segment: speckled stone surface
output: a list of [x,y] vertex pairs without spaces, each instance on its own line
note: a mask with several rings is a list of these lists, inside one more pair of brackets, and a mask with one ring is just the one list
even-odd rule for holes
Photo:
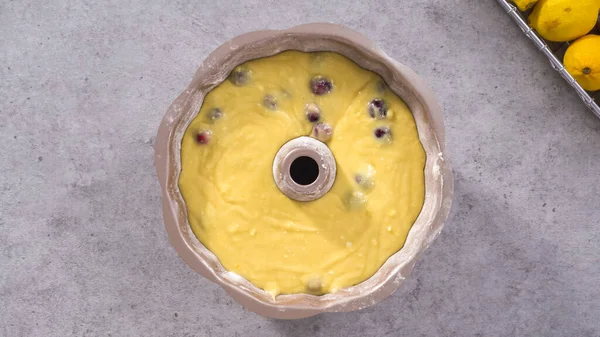
[[[1,0],[0,13],[0,337],[41,336],[329,336],[600,336],[600,121],[593,116],[493,0],[433,1],[356,1],[234,1],[155,1],[151,6],[129,1],[67,2]],[[297,321],[278,321],[258,316],[233,303],[221,289],[192,272],[169,245],[161,217],[159,188],[153,168],[153,142],[160,118],[209,52],[228,39],[243,32],[320,21],[340,23],[358,30],[377,42],[387,53],[414,69],[430,83],[445,109],[449,150],[455,171],[456,195],[451,218],[442,234],[417,264],[411,279],[389,299],[361,312],[322,315]]]

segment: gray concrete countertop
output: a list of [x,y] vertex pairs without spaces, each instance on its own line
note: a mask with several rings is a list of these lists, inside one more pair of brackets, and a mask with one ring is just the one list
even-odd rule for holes
[[[600,123],[493,0],[341,1],[154,1],[152,5],[128,1],[0,1],[0,337],[37,336],[589,336],[600,336]],[[231,37],[248,31],[324,21],[344,24],[369,36],[394,58],[414,69],[430,83],[445,109],[449,150],[455,171],[456,193],[452,215],[442,234],[417,264],[412,278],[392,296],[376,306],[359,312],[323,315],[296,321],[276,321],[245,311],[219,288],[188,269],[169,245],[162,221],[159,189],[153,166],[153,142],[161,117],[209,52]]]

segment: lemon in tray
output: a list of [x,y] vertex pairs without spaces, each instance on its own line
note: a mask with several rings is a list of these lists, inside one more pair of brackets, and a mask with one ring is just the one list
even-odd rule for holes
[[600,35],[594,35],[590,34],[577,40],[570,45],[565,54],[564,63],[566,69],[585,90],[592,91],[600,90]]
[[525,11],[533,7],[538,1],[539,0],[513,0],[513,1],[518,8],[522,11]]
[[550,41],[559,42],[564,42],[573,40],[583,36],[590,32],[594,27],[598,19],[598,15],[600,10],[600,1],[596,0],[541,0],[537,2],[533,11],[529,17],[529,23],[541,36]]

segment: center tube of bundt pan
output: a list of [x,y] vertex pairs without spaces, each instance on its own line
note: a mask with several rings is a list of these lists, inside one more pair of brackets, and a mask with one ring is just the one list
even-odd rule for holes
[[333,185],[336,175],[336,164],[334,156],[328,146],[319,140],[309,137],[303,136],[291,140],[284,144],[279,150],[274,158],[273,167],[273,176],[276,184],[282,193],[291,199],[298,201],[310,201],[318,199],[327,193]]

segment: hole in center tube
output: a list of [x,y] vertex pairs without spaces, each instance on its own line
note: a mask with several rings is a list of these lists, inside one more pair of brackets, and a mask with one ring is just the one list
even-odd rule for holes
[[292,180],[296,183],[300,185],[309,185],[316,181],[319,174],[319,168],[317,162],[313,158],[306,156],[302,156],[295,159],[291,164],[289,173]]

